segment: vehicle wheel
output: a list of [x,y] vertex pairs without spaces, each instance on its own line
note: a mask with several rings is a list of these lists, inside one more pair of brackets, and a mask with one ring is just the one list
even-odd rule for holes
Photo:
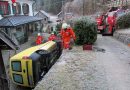
[[46,57],[46,62],[45,60],[46,64],[46,68],[45,71],[47,72],[50,68],[49,57]]
[[62,49],[61,48],[58,52],[57,59],[59,59],[59,57],[60,57],[62,53]]
[[113,27],[111,35],[112,37],[115,31],[115,27]]
[[103,36],[108,36],[109,35],[108,32],[108,26],[105,26],[107,27],[103,30],[102,35]]
[[104,33],[104,29],[99,32],[102,34]]
[[35,68],[36,68],[35,71],[36,69],[35,75],[36,73],[36,81],[38,82],[40,79],[40,62],[37,62]]

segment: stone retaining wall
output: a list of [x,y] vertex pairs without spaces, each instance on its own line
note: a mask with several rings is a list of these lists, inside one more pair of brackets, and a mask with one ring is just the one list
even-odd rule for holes
[[[123,30],[119,30],[115,31],[114,35],[113,36],[113,37],[127,45],[130,44],[130,32],[129,34],[130,29],[128,29],[126,30],[126,28],[123,32]],[[127,33],[127,30],[129,31]]]

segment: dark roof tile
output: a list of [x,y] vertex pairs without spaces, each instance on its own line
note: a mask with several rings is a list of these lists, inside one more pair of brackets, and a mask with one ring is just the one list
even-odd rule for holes
[[32,16],[26,16],[20,15],[22,16],[14,16],[6,17],[0,20],[0,27],[7,27],[5,26],[9,27],[16,26],[28,23],[38,21],[43,19],[41,18],[40,18]]

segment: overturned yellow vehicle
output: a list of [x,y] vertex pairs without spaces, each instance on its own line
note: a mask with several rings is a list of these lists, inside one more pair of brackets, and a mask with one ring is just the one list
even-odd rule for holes
[[38,82],[48,71],[60,56],[61,56],[62,52],[62,45],[61,41],[55,41],[57,42],[51,41],[49,41],[45,43],[37,46],[32,47],[21,52],[12,57],[11,56],[10,63],[10,71],[11,79],[15,84],[26,87],[31,87],[31,88],[35,87]]

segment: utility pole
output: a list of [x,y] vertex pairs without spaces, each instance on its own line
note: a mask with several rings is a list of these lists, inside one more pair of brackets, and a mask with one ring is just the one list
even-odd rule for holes
[[96,4],[95,0],[93,0],[94,2],[94,10],[93,11],[95,12],[96,5],[95,2]]
[[62,18],[64,21],[64,1],[62,0]]
[[83,2],[83,17],[84,15],[84,5],[85,1],[83,0],[82,4]]

